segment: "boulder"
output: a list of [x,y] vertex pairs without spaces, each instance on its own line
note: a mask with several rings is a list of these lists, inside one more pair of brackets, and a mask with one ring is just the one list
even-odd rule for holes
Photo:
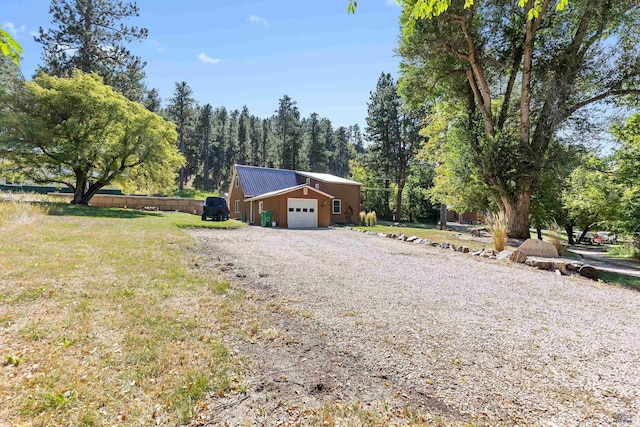
[[415,240],[412,242],[418,244],[422,243],[422,239],[419,238]]
[[512,250],[503,250],[496,255],[496,259],[499,260],[505,260],[510,259],[510,258],[514,251]]
[[559,256],[558,252],[555,246],[551,243],[536,239],[528,239],[517,248],[524,256],[535,256],[548,258],[555,257]]
[[426,245],[430,245],[432,243],[431,241],[427,239],[423,239],[422,242],[422,243]]
[[531,257],[527,257],[525,264],[542,270],[555,270],[554,265],[554,264],[551,260],[543,258]]
[[509,258],[512,262],[519,263],[524,263],[528,257],[519,251],[519,249],[515,249],[517,250],[514,250]]
[[589,265],[584,265],[579,268],[578,272],[581,276],[594,280],[598,280],[598,271],[593,267]]
[[475,251],[471,252],[471,255],[478,256],[480,256],[483,252],[483,250],[477,250],[479,251]]
[[381,232],[381,233],[376,234],[380,237],[388,237],[388,234],[384,233]]
[[408,242],[413,242],[418,239],[418,237],[414,235],[409,237],[405,240]]

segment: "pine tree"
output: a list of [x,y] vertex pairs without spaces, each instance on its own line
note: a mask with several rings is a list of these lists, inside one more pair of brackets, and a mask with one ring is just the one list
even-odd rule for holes
[[351,157],[349,150],[349,142],[346,128],[341,126],[335,132],[335,146],[333,166],[332,174],[343,177],[347,175],[349,168],[348,164]]
[[255,116],[251,116],[249,126],[250,154],[250,165],[256,166],[262,164],[262,160],[260,148],[262,140],[262,131],[261,120]]
[[245,104],[242,109],[239,119],[238,128],[238,142],[237,153],[235,163],[242,165],[246,165],[248,163],[249,157],[248,151],[249,147],[249,123],[250,119],[249,114],[249,110]]
[[240,112],[237,110],[233,110],[229,116],[227,131],[224,159],[223,180],[224,185],[230,184],[233,171],[233,167],[236,162],[238,151],[238,138],[239,120]]
[[327,168],[327,151],[325,147],[325,139],[321,122],[317,113],[312,113],[307,123],[308,142],[309,146],[308,150],[309,166],[309,170],[315,172],[326,172]]
[[154,89],[149,90],[145,91],[144,98],[142,103],[149,111],[157,113],[160,111],[161,103],[162,99],[160,98],[158,89]]
[[276,126],[280,149],[280,167],[286,169],[291,169],[295,170],[298,167],[301,144],[300,119],[299,111],[295,102],[289,96],[285,95],[279,101],[279,107],[277,111],[276,122]]
[[271,137],[272,132],[271,121],[270,119],[262,119],[262,139],[261,143],[262,165],[264,167],[270,166],[268,167],[274,167],[273,161],[269,161],[268,156]]
[[185,81],[176,83],[174,95],[168,108],[171,120],[176,124],[176,129],[178,133],[178,148],[181,154],[183,154],[187,160],[187,165],[180,168],[179,175],[179,189],[182,190],[188,178],[189,172],[194,165],[192,141],[193,133],[192,121],[194,116],[194,107],[195,101],[192,97],[193,92]]
[[110,85],[133,101],[141,102],[144,89],[144,75],[143,70],[146,64],[138,57],[131,54],[125,45],[133,41],[145,39],[148,33],[147,29],[128,26],[120,21],[139,16],[139,10],[136,4],[110,0],[52,0],[49,11],[52,16],[52,29],[40,28],[35,40],[43,45],[42,58],[45,64],[40,69],[48,74],[67,78],[73,69],[79,69],[85,73],[94,72],[103,77],[105,84]]
[[203,189],[210,192],[212,190],[210,169],[211,171],[212,156],[213,152],[212,147],[213,130],[212,128],[213,110],[211,104],[207,104],[199,110],[196,128],[196,137],[200,150],[199,162],[202,170],[200,182]]

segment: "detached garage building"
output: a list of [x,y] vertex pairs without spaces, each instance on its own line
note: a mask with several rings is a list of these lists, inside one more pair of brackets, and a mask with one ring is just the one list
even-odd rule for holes
[[229,205],[231,217],[259,225],[262,211],[271,211],[277,226],[285,228],[309,228],[326,227],[332,224],[357,222],[361,204],[360,183],[329,174],[235,165],[229,196]]

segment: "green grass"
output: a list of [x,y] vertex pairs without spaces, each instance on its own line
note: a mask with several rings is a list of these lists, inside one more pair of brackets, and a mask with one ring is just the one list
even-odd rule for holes
[[599,279],[605,282],[622,286],[630,288],[636,290],[640,291],[640,277],[631,276],[618,273],[611,272],[605,271],[599,271]]
[[[180,424],[192,416],[208,393],[234,391],[239,385],[239,374],[244,368],[221,343],[225,329],[235,326],[243,293],[224,281],[212,270],[203,271],[195,267],[204,261],[193,249],[193,239],[180,228],[203,226],[199,216],[179,213],[149,212],[42,203],[33,203],[34,208],[0,200],[0,233],[3,243],[0,247],[0,336],[12,337],[1,346],[2,361],[13,374],[4,378],[2,394],[7,397],[0,406],[0,418],[9,425],[113,425],[130,426],[153,425],[159,420],[168,425]],[[232,220],[226,224],[207,221],[206,226],[230,228],[243,225]]]

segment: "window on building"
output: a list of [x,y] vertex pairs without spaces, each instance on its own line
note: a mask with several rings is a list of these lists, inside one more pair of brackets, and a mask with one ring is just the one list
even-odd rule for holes
[[341,200],[339,199],[334,199],[333,202],[333,208],[332,213],[335,214],[341,214]]
[[263,201],[260,201],[259,204],[258,209],[260,214],[261,213],[263,212]]
[[304,187],[306,188],[303,188],[303,195],[306,195],[304,196],[308,195],[308,188]]
[[318,183],[315,184],[315,189],[319,190],[320,188],[320,184]]
[[239,178],[240,177],[236,176],[235,181],[235,187],[239,187]]
[[306,180],[306,184],[309,185],[310,185],[311,181],[310,178],[307,177]]
[[240,200],[235,200],[235,213],[240,213]]

